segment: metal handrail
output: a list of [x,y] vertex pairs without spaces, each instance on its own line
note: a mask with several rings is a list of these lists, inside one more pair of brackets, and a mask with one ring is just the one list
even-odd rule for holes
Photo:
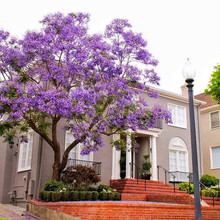
[[[136,167],[137,171],[137,185],[139,183],[138,179],[139,181],[139,170],[143,170],[142,171],[144,170],[140,168],[134,163],[129,162],[131,163],[129,163],[132,169],[132,165],[133,165]],[[146,190],[146,171],[144,176],[145,180],[145,192]]]
[[[211,190],[213,202],[213,206],[215,206],[215,204],[214,200],[215,194],[211,189],[207,187],[202,183],[199,181],[199,182],[201,189],[202,192],[202,187],[204,187],[204,188],[209,190],[210,192]],[[201,198],[202,200],[202,196],[201,194]]]
[[72,158],[68,159],[67,163],[66,168],[70,166],[81,165],[93,167],[96,171],[97,175],[101,175],[101,163],[103,162],[87,161],[85,160],[71,159]]

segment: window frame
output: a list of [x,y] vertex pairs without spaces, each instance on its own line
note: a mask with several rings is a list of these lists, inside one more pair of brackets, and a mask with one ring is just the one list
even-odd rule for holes
[[[210,130],[220,129],[220,110],[216,110],[211,112],[209,114]],[[218,112],[219,124],[219,126],[217,127],[212,127],[212,121],[211,114],[215,113]]]
[[[80,153],[81,153],[81,149],[83,146],[82,142],[81,144],[80,142],[75,148],[77,149],[75,149],[76,151],[76,156],[75,160],[93,161],[93,153],[92,151],[89,155],[89,160],[84,160]],[[68,131],[66,131],[65,134],[65,144],[64,142],[65,149],[64,149],[65,151],[68,146],[66,145],[67,135],[68,134],[73,134],[72,132]],[[73,159],[75,158],[70,158],[71,151],[73,150],[73,149],[69,152],[68,159]]]
[[[19,150],[18,167],[17,172],[21,172],[31,170],[32,164],[32,157],[34,145],[34,132],[29,132],[28,134],[27,132],[28,140],[30,140],[30,136],[31,134],[32,138],[31,142],[29,141],[26,143],[23,142],[19,144]],[[27,147],[25,155],[25,166],[23,167],[21,167],[23,157],[22,156],[24,148],[24,145],[27,144]],[[27,164],[29,160],[30,158],[30,164],[28,167],[28,164]],[[30,150],[31,149],[31,156],[29,159]],[[30,147],[30,142],[31,144],[31,148]]]
[[214,148],[220,148],[219,144],[218,146],[211,146],[210,149],[210,166],[212,170],[220,169],[220,165],[219,167],[215,167],[214,169],[213,165],[213,161],[212,150]]
[[[170,126],[181,128],[187,129],[187,110],[185,109],[188,109],[184,106],[171,103],[167,103],[167,107],[168,111],[170,111],[169,108],[169,106],[171,106],[175,107],[175,114],[176,122],[178,117],[177,116],[178,109],[177,111],[178,108],[183,108],[183,112],[184,116],[183,114],[184,123],[183,124],[185,125],[180,125],[177,123],[173,124],[175,123],[168,123],[169,127]],[[171,115],[172,117],[172,113],[171,111]]]

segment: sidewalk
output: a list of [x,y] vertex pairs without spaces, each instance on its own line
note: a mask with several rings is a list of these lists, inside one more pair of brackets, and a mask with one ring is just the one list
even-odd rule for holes
[[3,218],[13,220],[28,220],[26,219],[33,220],[39,220],[28,215],[25,209],[17,206],[15,206],[8,204],[1,204],[0,202],[0,218]]

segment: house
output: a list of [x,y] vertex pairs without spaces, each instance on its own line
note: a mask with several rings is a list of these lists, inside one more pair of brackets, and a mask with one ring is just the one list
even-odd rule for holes
[[215,177],[219,179],[220,177],[220,138],[219,140],[220,134],[220,105],[216,103],[218,102],[213,101],[210,95],[206,95],[205,93],[201,93],[201,94],[195,96],[196,99],[207,102],[206,103],[206,104],[201,105],[200,110],[201,133],[201,144],[202,150],[203,170],[204,174],[214,175]]
[[[125,178],[136,178],[139,176],[137,167],[141,168],[143,163],[143,155],[150,154],[150,159],[152,164],[151,173],[151,179],[165,181],[165,170],[169,171],[168,180],[177,182],[188,181],[188,176],[192,169],[191,157],[192,158],[190,139],[189,116],[188,101],[187,97],[166,91],[157,89],[159,93],[159,99],[150,99],[148,103],[150,106],[154,104],[159,104],[164,108],[170,110],[172,114],[172,124],[167,124],[158,122],[156,128],[145,131],[139,129],[136,134],[137,141],[140,146],[137,152],[131,150],[131,136],[128,134],[126,138],[126,151]],[[36,133],[31,131],[27,134],[28,142],[21,142],[17,137],[12,144],[4,143],[1,138],[0,159],[0,171],[1,175],[0,182],[0,203],[6,203],[10,202],[23,207],[29,199],[37,197],[45,182],[51,179],[53,156],[53,152],[46,142]],[[70,152],[68,165],[79,163],[88,165],[92,164],[96,166],[101,175],[101,182],[107,184],[112,180],[120,179],[122,171],[120,165],[121,152],[112,147],[110,143],[112,139],[117,139],[117,134],[110,137],[104,137],[105,143],[105,147],[99,151],[83,156],[79,154],[83,145],[80,144]],[[203,102],[196,100],[194,101],[197,133],[197,143],[199,162],[199,168],[200,176],[202,171],[200,142],[199,119],[200,106]],[[72,134],[63,130],[65,124],[62,120],[59,124],[60,129],[58,138],[64,150],[73,139]],[[147,99],[147,93],[142,96]]]

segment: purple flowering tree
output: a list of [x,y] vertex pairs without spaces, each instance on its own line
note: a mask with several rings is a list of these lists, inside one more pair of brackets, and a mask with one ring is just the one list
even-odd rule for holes
[[[155,127],[155,121],[160,118],[170,121],[170,114],[157,105],[150,107],[144,99],[136,98],[144,91],[148,93],[149,98],[157,97],[157,93],[149,88],[150,84],[158,84],[159,78],[153,69],[158,63],[146,49],[147,44],[141,35],[133,32],[127,20],[117,19],[107,26],[104,34],[88,34],[88,27],[89,15],[81,13],[65,15],[59,13],[46,16],[42,21],[42,30],[38,32],[33,31],[27,32],[23,39],[17,39],[10,36],[8,32],[0,31],[0,70],[2,80],[0,90],[0,111],[7,119],[0,123],[0,135],[5,137],[6,141],[10,141],[15,134],[27,132],[30,128],[40,135],[54,151],[54,158],[52,179],[59,180],[61,172],[66,166],[69,152],[81,141],[85,146],[80,154],[88,154],[92,151],[96,151],[103,146],[102,136],[125,132],[128,129],[136,130],[137,128],[146,129]],[[75,139],[61,155],[61,147],[57,137],[58,124],[64,120],[66,124],[65,129],[71,131],[74,135]]]

